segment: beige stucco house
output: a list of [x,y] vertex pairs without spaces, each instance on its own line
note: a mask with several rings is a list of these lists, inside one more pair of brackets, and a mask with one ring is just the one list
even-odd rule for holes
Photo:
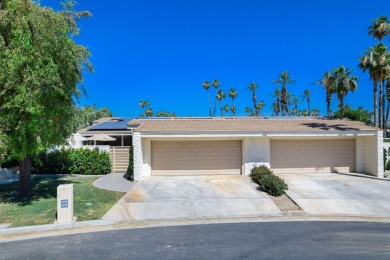
[[295,118],[291,119],[261,118],[246,118],[181,118],[159,119],[137,119],[129,122],[134,128],[132,144],[134,149],[134,178],[139,180],[146,176],[167,175],[197,175],[216,174],[248,175],[253,165],[265,164],[271,167],[275,173],[334,172],[349,172],[364,173],[376,176],[383,177],[383,139],[380,129],[374,128],[359,122],[347,120],[336,120],[321,118]]

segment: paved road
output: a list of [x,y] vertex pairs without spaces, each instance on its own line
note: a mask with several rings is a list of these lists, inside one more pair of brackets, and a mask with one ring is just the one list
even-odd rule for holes
[[271,223],[249,223],[200,225],[122,230],[52,237],[6,243],[0,243],[0,259],[148,259],[276,259],[390,259],[390,224],[361,222],[273,222]]

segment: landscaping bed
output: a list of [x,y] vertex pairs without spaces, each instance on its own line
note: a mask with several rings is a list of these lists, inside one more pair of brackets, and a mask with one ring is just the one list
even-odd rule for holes
[[32,178],[32,186],[33,194],[31,199],[21,198],[17,197],[15,192],[18,187],[18,182],[0,185],[0,224],[11,223],[11,227],[46,224],[51,224],[55,221],[56,207],[57,186],[61,184],[74,184],[74,216],[76,216],[78,221],[99,219],[126,193],[103,190],[95,187],[92,184],[98,177],[83,178],[70,176],[58,177],[41,176],[38,178]]

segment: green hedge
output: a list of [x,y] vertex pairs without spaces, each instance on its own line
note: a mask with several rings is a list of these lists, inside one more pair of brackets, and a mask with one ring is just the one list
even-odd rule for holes
[[269,194],[275,196],[279,196],[283,195],[288,188],[288,186],[284,181],[284,180],[277,176],[273,174],[272,170],[267,167],[263,165],[261,166],[255,166],[251,171],[250,177],[251,177],[253,181],[257,183],[260,187],[260,189]]
[[69,174],[96,175],[101,175],[111,173],[111,163],[109,153],[104,151],[85,149],[75,149],[71,148],[67,149],[55,150],[47,153],[43,153],[33,158],[32,163],[32,173],[46,173]]
[[126,174],[127,172],[128,177],[127,179],[131,181],[134,181],[134,169],[133,152],[133,146],[130,146],[129,151],[129,163],[128,168]]

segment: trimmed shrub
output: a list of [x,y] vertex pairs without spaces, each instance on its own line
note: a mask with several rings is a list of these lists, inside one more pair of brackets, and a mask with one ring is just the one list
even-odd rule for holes
[[275,196],[279,196],[283,195],[288,188],[288,186],[284,181],[284,180],[277,176],[273,174],[264,174],[260,179],[258,183],[261,189],[271,195]]
[[251,177],[253,181],[257,183],[259,179],[260,179],[262,175],[268,174],[272,174],[271,168],[270,170],[267,166],[263,165],[260,165],[262,166],[256,166],[252,168],[250,176]]
[[273,174],[272,170],[267,167],[263,165],[261,166],[255,166],[251,171],[250,177],[251,177],[253,181],[257,183],[262,191],[266,192],[271,195],[275,196],[279,196],[283,195],[288,188],[288,186],[284,181],[284,180],[277,176]]
[[129,163],[128,168],[126,173],[127,175],[127,179],[131,181],[134,181],[134,169],[133,152],[133,146],[130,146],[129,151]]
[[103,175],[111,172],[111,161],[108,153],[104,151],[85,149],[62,149],[40,154],[32,159],[32,173],[46,173],[69,174],[96,175]]
[[390,160],[388,160],[385,166],[385,170],[390,170]]

